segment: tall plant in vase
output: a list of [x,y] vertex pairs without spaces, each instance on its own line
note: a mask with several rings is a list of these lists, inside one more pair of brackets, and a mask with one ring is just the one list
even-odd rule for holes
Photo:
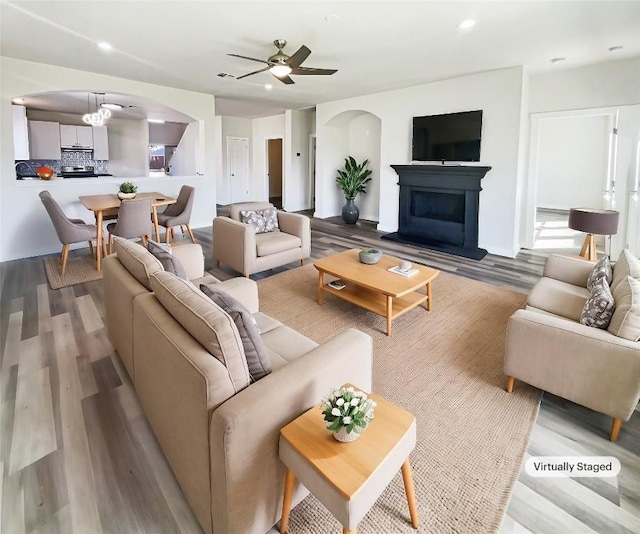
[[338,170],[338,175],[335,180],[338,186],[343,192],[347,203],[342,207],[342,218],[348,224],[355,224],[359,217],[359,209],[355,203],[355,199],[358,193],[366,193],[366,187],[371,178],[372,171],[366,168],[369,162],[367,159],[359,165],[354,158],[350,156],[345,159],[345,170]]

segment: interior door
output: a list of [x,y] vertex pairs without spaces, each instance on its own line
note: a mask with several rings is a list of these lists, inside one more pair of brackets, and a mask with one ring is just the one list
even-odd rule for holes
[[227,137],[227,167],[230,198],[230,203],[234,203],[243,202],[249,200],[249,142],[248,138],[234,137]]

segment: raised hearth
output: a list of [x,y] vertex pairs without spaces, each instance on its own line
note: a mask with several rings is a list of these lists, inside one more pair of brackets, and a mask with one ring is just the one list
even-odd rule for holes
[[399,204],[399,227],[398,232],[386,235],[382,238],[412,244],[474,259],[482,259],[488,252],[484,249],[478,248],[478,224],[480,181],[492,167],[479,166],[412,165],[391,165],[399,176],[400,193]]

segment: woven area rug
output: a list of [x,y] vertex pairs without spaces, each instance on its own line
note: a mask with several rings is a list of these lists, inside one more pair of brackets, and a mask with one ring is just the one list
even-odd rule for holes
[[95,259],[91,255],[87,255],[71,256],[68,258],[67,265],[64,277],[60,275],[60,263],[59,256],[51,257],[45,257],[44,262],[47,279],[51,288],[55,290],[61,288],[103,279],[102,271],[97,271]]
[[[317,272],[311,264],[258,281],[261,310],[319,343],[348,327],[356,327],[374,338],[374,391],[413,413],[417,420],[417,446],[410,457],[422,532],[437,533],[478,533],[498,530],[520,467],[538,411],[541,392],[520,382],[513,395],[506,394],[502,367],[506,324],[510,315],[524,304],[525,295],[442,272],[433,284],[433,307],[431,312],[417,308],[393,321],[391,338],[385,335],[386,319],[325,293],[323,306],[316,303]],[[397,475],[361,523],[357,532],[364,534],[416,532],[411,526],[401,476]],[[340,525],[313,496],[309,496],[291,511],[290,531],[299,534],[340,532]]]

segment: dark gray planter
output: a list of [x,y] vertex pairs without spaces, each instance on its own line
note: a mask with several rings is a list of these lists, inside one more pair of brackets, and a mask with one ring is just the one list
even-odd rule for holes
[[354,224],[358,221],[359,215],[359,209],[355,203],[355,197],[346,197],[346,202],[342,209],[342,217],[346,224]]

